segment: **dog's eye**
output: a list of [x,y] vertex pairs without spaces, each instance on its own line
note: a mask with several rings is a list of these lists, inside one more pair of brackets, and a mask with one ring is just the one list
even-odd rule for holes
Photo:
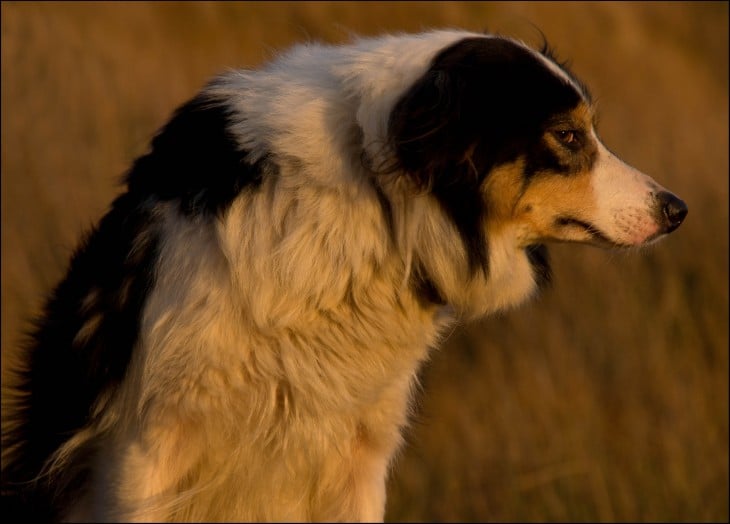
[[577,141],[577,133],[573,130],[555,130],[555,135],[560,142],[566,145],[576,145]]

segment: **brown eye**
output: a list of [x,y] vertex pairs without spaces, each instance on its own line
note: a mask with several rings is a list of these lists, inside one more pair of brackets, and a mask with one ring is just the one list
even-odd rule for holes
[[555,134],[559,141],[567,145],[575,145],[577,141],[576,132],[572,130],[559,130],[555,132]]

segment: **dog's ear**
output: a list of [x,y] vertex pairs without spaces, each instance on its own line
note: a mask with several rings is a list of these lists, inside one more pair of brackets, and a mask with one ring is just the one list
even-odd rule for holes
[[475,129],[474,106],[470,107],[469,89],[460,74],[444,69],[432,69],[419,79],[401,98],[391,112],[388,129],[390,145],[396,169],[411,179],[418,188],[433,195],[456,226],[463,239],[468,256],[470,270],[487,269],[487,247],[481,225],[483,216],[486,211],[479,189],[484,174],[489,168],[474,161],[476,140],[480,137],[482,130]]
[[463,119],[458,80],[444,70],[430,70],[402,96],[391,113],[389,123],[389,138],[399,169],[407,174],[415,181],[417,186],[423,189],[432,188],[444,174],[444,170],[453,170],[466,149],[462,129]]

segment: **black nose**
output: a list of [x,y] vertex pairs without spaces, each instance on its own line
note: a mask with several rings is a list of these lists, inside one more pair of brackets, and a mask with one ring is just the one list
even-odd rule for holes
[[665,232],[668,233],[673,231],[680,226],[687,214],[688,209],[685,203],[680,199],[671,193],[667,192],[660,192],[657,196],[664,223]]

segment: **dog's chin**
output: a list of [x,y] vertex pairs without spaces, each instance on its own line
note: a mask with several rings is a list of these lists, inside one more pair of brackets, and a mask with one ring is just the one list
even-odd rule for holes
[[615,249],[640,249],[655,243],[666,236],[668,232],[658,229],[650,233],[642,232],[628,232],[624,238],[611,237],[604,235],[600,238],[596,238],[594,244],[600,247]]

